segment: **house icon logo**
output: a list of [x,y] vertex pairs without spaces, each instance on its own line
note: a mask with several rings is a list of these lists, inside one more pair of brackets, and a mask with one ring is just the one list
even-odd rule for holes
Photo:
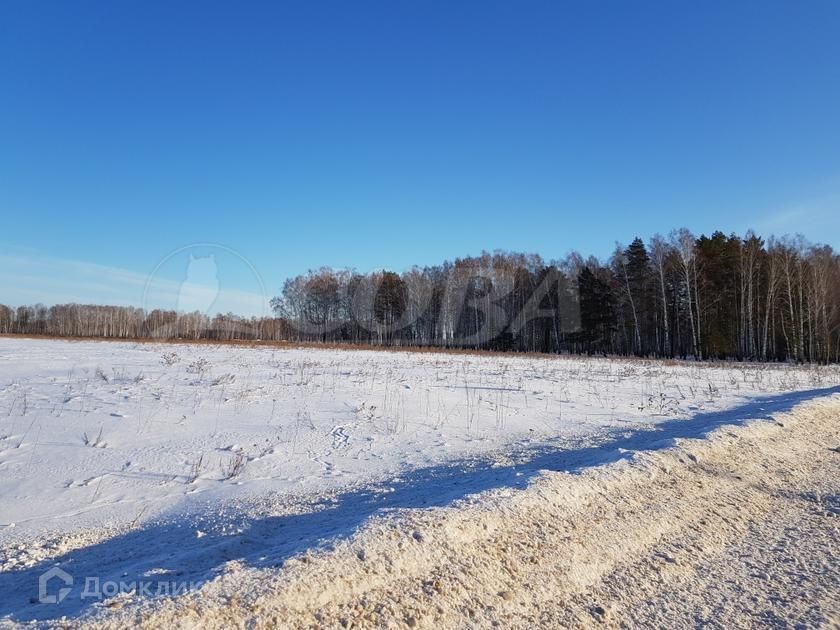
[[[39,578],[39,593],[38,602],[46,604],[57,604],[64,600],[69,593],[73,584],[73,580],[72,576],[60,568],[56,566],[43,573]],[[54,578],[62,582],[64,586],[59,588],[57,594],[48,594],[48,588],[49,584]]]

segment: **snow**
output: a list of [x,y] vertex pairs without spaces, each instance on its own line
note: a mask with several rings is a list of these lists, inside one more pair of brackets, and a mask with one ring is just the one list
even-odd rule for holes
[[174,575],[200,584],[241,563],[251,567],[278,567],[300,553],[350,534],[372,517],[395,509],[441,507],[484,490],[524,488],[541,469],[573,471],[626,458],[635,452],[672,445],[677,438],[697,437],[727,421],[760,418],[835,390],[840,380],[838,368],[663,362],[654,361],[207,345],[40,340],[0,337],[0,592],[0,613],[18,621],[89,613],[100,601],[80,601],[81,578],[62,604],[38,604],[38,576],[55,563],[73,569],[73,575],[115,580],[149,579],[158,584]]

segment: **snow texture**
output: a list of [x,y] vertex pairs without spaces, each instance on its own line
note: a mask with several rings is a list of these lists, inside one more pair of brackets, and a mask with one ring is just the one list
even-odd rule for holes
[[[793,428],[763,421],[840,390],[838,368],[360,351],[230,346],[50,341],[2,338],[0,344],[0,609],[7,623],[52,622],[64,616],[93,623],[172,625],[174,618],[204,626],[242,624],[259,609],[255,622],[295,625],[463,625],[608,622],[620,615],[604,602],[619,600],[604,576],[621,579],[622,561],[636,571],[685,566],[673,542],[707,526],[716,551],[731,550],[732,532],[752,536],[750,510],[739,516],[739,501],[767,511],[775,504],[750,497],[739,460],[759,484],[775,479],[774,493],[806,493],[828,519],[838,513],[838,487],[811,483],[840,459],[823,443],[817,448]],[[187,582],[197,590],[173,599],[130,591],[103,598],[81,597],[91,576],[103,583],[144,584],[156,594]],[[38,579],[54,565],[68,572],[74,582],[60,604],[38,602]],[[632,609],[640,621],[668,622],[674,601],[653,608],[654,593]],[[837,439],[837,406],[817,412],[824,440]],[[768,453],[756,426],[774,427],[785,447]],[[730,444],[724,426],[745,425],[747,433]],[[831,599],[802,618],[824,622]],[[774,511],[801,528],[810,524],[800,513]],[[714,450],[714,477],[703,467],[706,448]],[[777,545],[795,544],[795,535],[776,532]],[[837,578],[837,563],[826,562],[826,580]],[[716,558],[693,552],[689,566]],[[752,571],[769,571],[758,553]],[[720,526],[721,513],[732,519],[731,532]],[[819,521],[808,540],[825,535]],[[722,598],[707,616],[730,606]],[[626,535],[608,528],[622,521]],[[707,510],[705,525],[694,511]]]

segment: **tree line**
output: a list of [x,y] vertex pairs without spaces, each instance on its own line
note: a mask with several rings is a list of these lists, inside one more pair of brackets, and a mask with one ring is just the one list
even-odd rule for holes
[[61,304],[49,307],[41,304],[22,306],[15,308],[0,304],[0,334],[42,335],[60,337],[131,339],[170,339],[227,341],[236,340],[282,340],[291,338],[289,323],[280,318],[247,318],[230,313],[211,316],[197,312],[187,313],[157,309],[146,311],[140,308],[130,307],[77,304]]
[[503,252],[487,253],[399,273],[385,270],[367,274],[323,268],[286,280],[279,295],[271,301],[274,317],[252,318],[118,307],[79,305],[0,307],[0,332],[84,337],[282,340],[313,342],[442,347],[555,353],[604,354],[683,358],[726,358],[746,360],[827,362],[840,360],[840,258],[830,246],[809,244],[802,236],[764,239],[750,231],[744,237],[719,232],[695,237],[687,228],[617,246],[607,261],[573,252],[561,260],[545,261],[541,256]]

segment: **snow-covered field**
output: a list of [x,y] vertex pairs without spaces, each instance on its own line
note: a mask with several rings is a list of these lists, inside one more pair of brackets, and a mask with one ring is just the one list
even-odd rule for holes
[[[16,622],[95,614],[105,608],[193,587],[241,569],[275,570],[308,550],[337,542],[374,518],[408,508],[442,507],[484,491],[524,489],[543,469],[574,472],[627,458],[635,452],[673,445],[675,439],[700,437],[719,426],[786,412],[797,404],[838,391],[840,372],[837,367],[691,364],[647,361],[201,345],[55,341],[5,338],[0,340],[0,616]],[[48,588],[48,595],[67,582],[70,589],[58,604],[39,601],[39,577],[54,565],[66,572],[73,584],[59,575]]]

